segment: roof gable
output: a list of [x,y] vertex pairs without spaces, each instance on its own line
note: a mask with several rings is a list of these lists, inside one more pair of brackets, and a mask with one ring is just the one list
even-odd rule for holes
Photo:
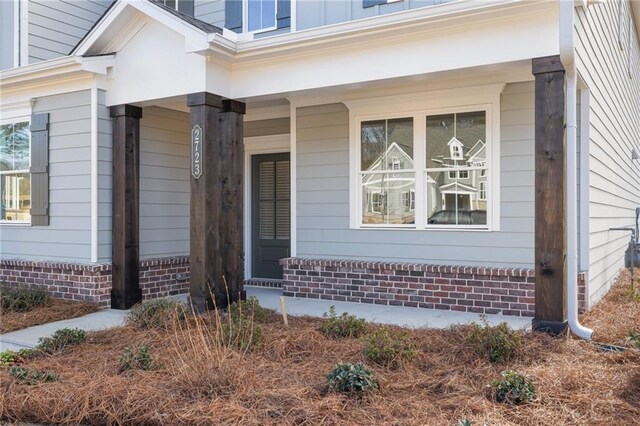
[[141,25],[137,24],[142,18],[147,17],[162,24],[185,37],[185,51],[207,50],[208,46],[208,35],[213,33],[222,34],[222,29],[194,18],[157,2],[149,0],[116,0],[105,12],[102,16],[69,54],[79,56],[93,56],[118,51],[132,37],[139,31]]

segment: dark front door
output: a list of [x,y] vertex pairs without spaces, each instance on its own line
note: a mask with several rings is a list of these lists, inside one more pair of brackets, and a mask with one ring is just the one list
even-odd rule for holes
[[277,154],[253,155],[252,163],[252,277],[282,279],[282,268],[279,264],[279,260],[290,256],[290,157],[288,153]]

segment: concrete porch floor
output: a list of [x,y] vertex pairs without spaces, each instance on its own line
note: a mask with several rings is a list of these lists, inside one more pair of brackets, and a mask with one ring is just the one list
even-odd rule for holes
[[[458,324],[463,324],[480,321],[480,315],[471,313],[367,304],[295,298],[287,297],[285,301],[287,311],[290,316],[310,316],[321,317],[323,313],[328,312],[330,306],[334,306],[338,314],[345,312],[364,318],[371,322],[396,325],[415,328],[423,327],[436,328],[444,328]],[[93,331],[121,326],[128,311],[107,309],[77,318],[40,325],[0,335],[0,351],[11,350],[15,351],[25,348],[31,348],[37,345],[39,337],[51,336],[55,331],[64,328],[80,328],[86,331]],[[283,291],[278,288],[251,287],[246,286],[247,296],[254,296],[258,298],[261,305],[267,308],[280,312],[280,297]],[[531,324],[531,318],[496,315],[486,315],[488,322],[495,325],[501,322],[505,322],[514,329],[529,329]],[[179,298],[186,300],[186,295]]]

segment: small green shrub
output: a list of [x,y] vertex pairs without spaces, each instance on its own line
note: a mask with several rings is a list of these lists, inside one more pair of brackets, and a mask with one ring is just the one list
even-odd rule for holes
[[35,356],[36,352],[34,349],[21,349],[17,352],[9,350],[0,352],[0,367],[6,367],[17,363]]
[[338,339],[341,338],[355,338],[359,337],[367,331],[367,321],[363,318],[358,318],[354,315],[350,315],[345,312],[339,316],[336,314],[335,307],[331,306],[328,313],[323,314],[324,319],[322,324],[320,327],[320,331],[327,336]]
[[13,287],[3,284],[0,288],[0,304],[3,311],[26,312],[38,307],[43,306],[47,303],[49,296],[45,289],[35,288]]
[[50,354],[63,351],[70,347],[81,343],[86,340],[87,336],[85,331],[77,328],[72,329],[66,328],[58,330],[50,337],[39,338],[39,343],[35,349],[45,353]]
[[379,388],[374,372],[368,369],[361,362],[355,365],[350,363],[338,363],[327,376],[329,389],[333,391],[350,393],[353,392],[367,392],[375,390]]
[[392,329],[387,326],[382,326],[369,336],[365,338],[364,354],[365,358],[379,365],[391,367],[397,367],[404,361],[410,361],[416,358],[416,353],[415,345],[411,340],[408,332]]
[[470,420],[466,419],[462,420],[460,420],[457,424],[457,426],[472,426],[472,422]]
[[236,319],[242,317],[251,319],[255,322],[260,323],[268,322],[269,318],[273,316],[273,311],[272,311],[261,306],[257,297],[251,296],[245,300],[234,303],[229,306],[228,311],[232,318]]
[[59,376],[53,372],[47,371],[41,371],[28,369],[18,366],[14,366],[9,371],[9,375],[13,378],[26,384],[31,385],[47,382],[52,382],[59,381]]
[[503,322],[496,326],[491,326],[487,321],[485,317],[482,317],[483,325],[473,323],[467,337],[467,342],[473,345],[476,352],[481,356],[486,357],[493,363],[498,363],[507,361],[513,358],[518,352],[522,344],[522,339],[519,332],[510,328],[507,324]]
[[636,348],[640,349],[640,329],[631,329],[629,333],[627,340],[631,345],[636,347]]
[[178,300],[163,298],[144,301],[133,306],[125,319],[126,324],[138,329],[165,328],[171,324],[176,315],[180,318],[185,318],[184,306]]
[[220,335],[223,345],[231,347],[241,351],[251,351],[260,345],[263,340],[263,332],[262,327],[249,318],[235,318],[231,317],[226,320],[222,320],[220,326]]
[[137,349],[137,351],[132,347],[127,347],[120,356],[119,363],[119,372],[121,373],[130,370],[136,369],[145,371],[154,369],[156,367],[151,352],[150,344],[144,344]]
[[506,370],[501,373],[501,378],[491,382],[492,395],[495,401],[502,403],[506,403],[516,405],[533,401],[536,397],[536,389],[532,379],[526,376],[512,370]]

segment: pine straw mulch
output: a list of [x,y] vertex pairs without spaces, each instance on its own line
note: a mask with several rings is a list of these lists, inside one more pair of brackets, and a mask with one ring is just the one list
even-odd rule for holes
[[2,334],[21,329],[33,326],[61,320],[74,318],[95,312],[101,308],[96,303],[77,301],[71,301],[59,299],[49,298],[44,306],[38,307],[26,312],[0,311],[0,334]]
[[[527,333],[521,353],[508,364],[494,365],[476,355],[465,341],[466,326],[443,330],[409,330],[417,346],[419,358],[395,370],[372,366],[381,385],[381,390],[360,398],[326,392],[326,374],[338,362],[362,362],[363,341],[357,339],[331,340],[318,331],[320,319],[290,318],[290,328],[284,328],[279,317],[273,317],[264,327],[264,344],[255,352],[241,353],[213,345],[210,335],[192,319],[168,330],[140,331],[125,327],[90,334],[90,340],[65,354],[28,361],[25,367],[55,371],[62,377],[61,382],[27,386],[9,379],[6,370],[0,372],[0,411],[4,420],[58,424],[211,425],[215,424],[282,425],[296,424],[431,425],[454,425],[462,419],[469,419],[476,425],[626,425],[637,424],[640,417],[640,352],[631,350],[617,353],[600,352],[595,345],[572,338],[554,338],[541,334]],[[621,297],[625,283],[623,279],[608,297],[587,316],[586,322],[598,327],[600,338],[618,342],[631,326],[640,326],[640,303],[626,303]],[[492,402],[488,397],[487,385],[505,369],[514,369],[533,377],[539,391],[537,402],[514,407]],[[154,371],[133,371],[118,375],[118,358],[127,345],[149,343],[160,367]]]

